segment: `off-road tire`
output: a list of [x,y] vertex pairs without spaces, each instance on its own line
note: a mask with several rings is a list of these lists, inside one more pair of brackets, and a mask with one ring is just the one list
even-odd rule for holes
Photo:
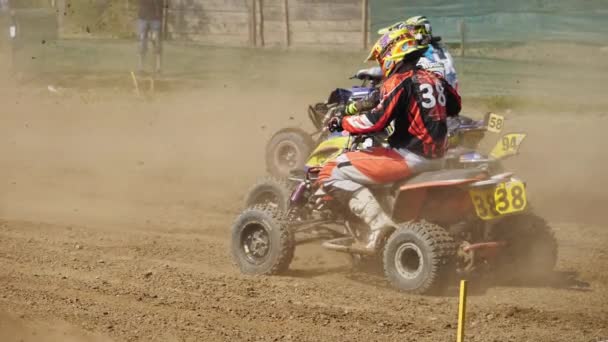
[[[290,264],[293,259],[295,248],[295,242],[293,234],[288,228],[288,224],[283,220],[284,214],[274,208],[263,205],[258,205],[246,209],[238,216],[233,225],[232,230],[231,252],[234,261],[240,269],[242,273],[252,275],[275,275],[283,273],[288,269]],[[248,256],[244,246],[245,241],[244,236],[246,229],[258,229],[263,228],[269,239],[269,250],[261,260],[253,260]]]
[[[315,147],[315,142],[308,133],[298,128],[288,128],[279,131],[272,136],[266,146],[265,158],[267,171],[276,178],[287,178],[292,170],[301,170],[305,165],[307,159]],[[282,153],[284,148],[288,151],[292,151],[294,155],[289,157],[290,161],[283,160]],[[288,164],[293,162],[293,166]]]
[[[422,221],[420,222],[410,222],[401,224],[389,238],[384,248],[383,261],[385,275],[392,286],[404,292],[416,294],[430,294],[439,293],[447,284],[447,280],[454,271],[454,262],[456,250],[456,244],[448,232],[440,226]],[[400,272],[398,262],[402,264],[405,256],[410,256],[410,263],[419,260],[423,262],[418,262],[415,270],[411,272],[409,277]],[[408,254],[398,252],[402,248],[406,250]],[[410,253],[416,253],[415,257]]]
[[252,207],[256,205],[265,205],[269,207],[275,207],[280,212],[286,212],[289,206],[290,198],[292,192],[295,184],[286,180],[276,178],[271,176],[267,176],[258,180],[255,185],[250,188],[245,197],[245,207]]
[[532,213],[526,213],[521,215],[507,216],[493,227],[497,240],[507,241],[507,245],[498,259],[498,270],[501,276],[507,279],[520,281],[539,280],[551,274],[556,266],[558,251],[558,245],[553,230],[544,219]]

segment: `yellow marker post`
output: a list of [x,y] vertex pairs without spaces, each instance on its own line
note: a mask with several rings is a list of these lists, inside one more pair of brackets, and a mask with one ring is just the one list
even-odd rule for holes
[[464,342],[465,330],[466,310],[467,288],[467,280],[461,280],[460,285],[459,308],[458,319],[457,342]]
[[136,93],[136,94],[139,98],[140,95],[140,92],[138,82],[135,74],[132,70],[131,72],[131,76],[134,86]]

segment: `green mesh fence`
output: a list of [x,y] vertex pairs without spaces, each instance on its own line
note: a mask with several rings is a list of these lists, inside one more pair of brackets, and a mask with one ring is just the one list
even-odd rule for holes
[[442,36],[448,42],[460,41],[459,23],[464,20],[468,40],[481,42],[504,41],[558,40],[571,41],[580,41],[590,43],[608,43],[608,1],[603,0],[443,0],[377,0],[371,2],[372,33],[380,28],[414,15],[426,15],[431,21],[435,33]]

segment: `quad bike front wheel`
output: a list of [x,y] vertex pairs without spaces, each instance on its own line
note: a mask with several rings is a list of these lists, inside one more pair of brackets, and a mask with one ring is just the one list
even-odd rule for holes
[[245,209],[232,226],[232,241],[231,248],[232,256],[242,273],[253,275],[275,275],[285,272],[289,267],[294,255],[295,243],[293,234],[289,231],[287,226],[281,219],[281,212],[264,204]]
[[313,150],[315,143],[309,134],[298,128],[286,128],[274,134],[266,146],[266,167],[268,172],[275,177],[280,178],[287,178],[292,170],[300,170],[304,168],[307,159]]
[[427,222],[410,222],[399,225],[398,229],[389,237],[384,249],[383,261],[385,274],[391,285],[402,291],[417,294],[427,294],[437,292],[446,285],[446,279],[454,269],[453,263],[456,247],[454,241],[448,232],[441,227]]
[[245,207],[252,207],[256,205],[263,205],[276,208],[280,212],[285,212],[288,208],[291,194],[294,187],[293,183],[270,176],[261,179],[249,190],[245,198]]

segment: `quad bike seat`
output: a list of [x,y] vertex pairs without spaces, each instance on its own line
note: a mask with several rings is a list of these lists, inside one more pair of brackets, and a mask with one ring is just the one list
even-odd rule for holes
[[452,160],[457,159],[462,155],[468,153],[468,149],[462,149],[455,149],[447,154],[442,158],[436,159],[430,162],[425,171],[403,179],[391,184],[380,184],[371,186],[374,188],[391,188],[395,191],[401,191],[425,187],[445,186],[470,183],[488,178],[487,171],[477,168],[449,168],[448,166]]
[[353,77],[350,78],[355,78],[361,80],[375,81],[378,82],[382,80],[382,71],[380,67],[370,67],[372,68],[363,69],[359,70]]
[[427,187],[448,186],[471,183],[477,181],[482,180],[488,177],[488,175],[484,170],[474,169],[445,169],[441,170],[424,172],[402,181],[398,183],[398,187],[401,191]]

